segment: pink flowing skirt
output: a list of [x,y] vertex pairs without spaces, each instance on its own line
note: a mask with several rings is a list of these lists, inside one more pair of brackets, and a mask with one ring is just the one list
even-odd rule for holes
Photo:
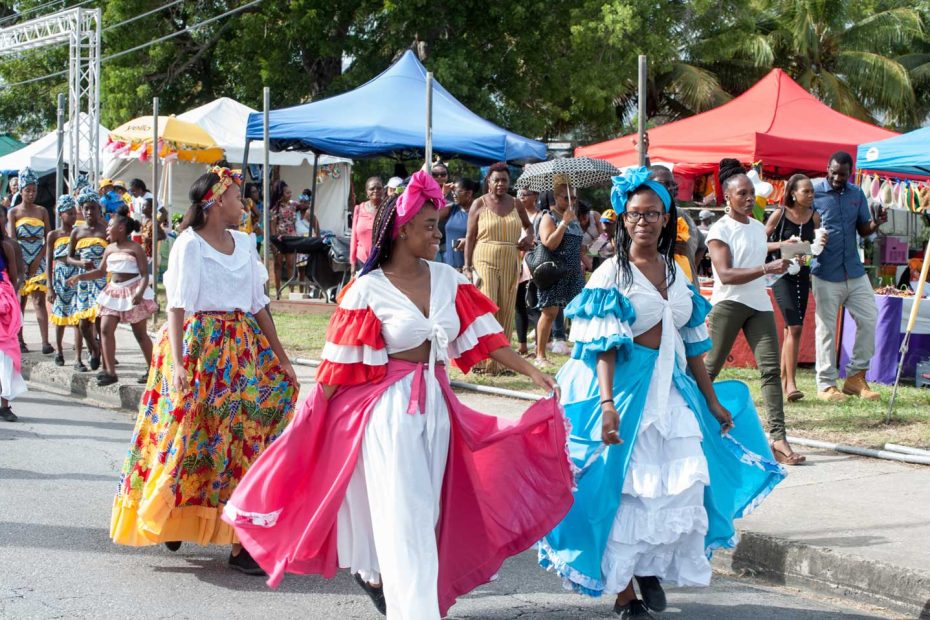
[[[456,598],[489,581],[507,558],[528,549],[559,522],[572,505],[573,476],[566,450],[566,422],[556,397],[545,398],[531,405],[518,420],[506,420],[476,412],[456,400],[443,367],[438,366],[435,373],[449,411],[451,430],[447,463],[443,480],[437,542],[439,557],[438,596],[440,611],[444,616]],[[423,373],[425,365],[390,359],[386,376],[378,383],[340,388],[328,401],[319,385],[312,391],[289,427],[250,468],[227,504],[224,516],[255,560],[269,573],[268,586],[276,587],[285,572],[333,577],[339,569],[336,526],[337,516],[359,456],[363,434],[375,403],[389,386],[412,372]]]

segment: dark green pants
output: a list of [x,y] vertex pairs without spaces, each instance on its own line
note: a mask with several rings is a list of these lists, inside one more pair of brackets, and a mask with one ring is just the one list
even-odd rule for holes
[[708,316],[708,330],[713,345],[704,360],[710,378],[715,379],[724,365],[738,335],[742,330],[752,351],[761,375],[761,389],[768,422],[769,433],[772,440],[782,440],[786,435],[783,402],[783,392],[781,382],[779,345],[775,320],[773,311],[759,311],[735,301],[722,301],[715,304]]

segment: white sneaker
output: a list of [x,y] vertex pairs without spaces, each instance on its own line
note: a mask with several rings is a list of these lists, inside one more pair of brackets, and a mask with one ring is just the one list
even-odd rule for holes
[[556,354],[563,355],[567,355],[571,353],[571,350],[568,344],[565,340],[557,340],[559,341],[554,341],[551,347],[551,351]]

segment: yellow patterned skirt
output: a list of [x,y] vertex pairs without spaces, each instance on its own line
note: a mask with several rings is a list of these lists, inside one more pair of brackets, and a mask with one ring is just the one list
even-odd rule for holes
[[159,336],[130,447],[113,506],[110,535],[115,543],[136,546],[172,541],[186,541],[204,545],[237,543],[233,529],[220,520],[224,505],[249,467],[291,421],[299,388],[286,375],[252,314],[238,313],[198,313],[187,319],[183,330],[184,364],[192,387],[189,393],[180,397],[173,388],[173,362],[166,328]]

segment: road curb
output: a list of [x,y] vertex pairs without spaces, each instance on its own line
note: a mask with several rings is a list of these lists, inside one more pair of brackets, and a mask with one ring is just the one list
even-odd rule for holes
[[106,408],[123,409],[134,415],[137,411],[145,387],[138,384],[117,384],[101,387],[96,384],[96,371],[78,372],[69,366],[56,366],[50,357],[35,353],[23,354],[22,363],[22,375],[29,384],[54,393],[73,396],[86,402]]
[[[930,573],[867,560],[851,554],[838,553],[834,549],[809,545],[799,542],[743,530],[737,548],[715,552],[713,568],[734,574],[750,576],[775,584],[812,590],[838,598],[844,598],[892,610],[910,618],[930,620]],[[135,417],[145,386],[134,384],[119,384],[103,387],[96,386],[95,372],[76,372],[69,366],[57,367],[50,357],[35,353],[23,355],[23,375],[30,385],[59,394],[71,395],[91,404],[124,411]]]
[[846,598],[905,614],[901,617],[930,620],[930,572],[924,572],[869,560],[850,554],[839,553],[834,549],[809,545],[803,543],[744,530],[740,532],[741,538],[736,548],[716,552],[713,561],[714,568],[739,575],[749,576],[775,584],[812,590],[838,598]]

